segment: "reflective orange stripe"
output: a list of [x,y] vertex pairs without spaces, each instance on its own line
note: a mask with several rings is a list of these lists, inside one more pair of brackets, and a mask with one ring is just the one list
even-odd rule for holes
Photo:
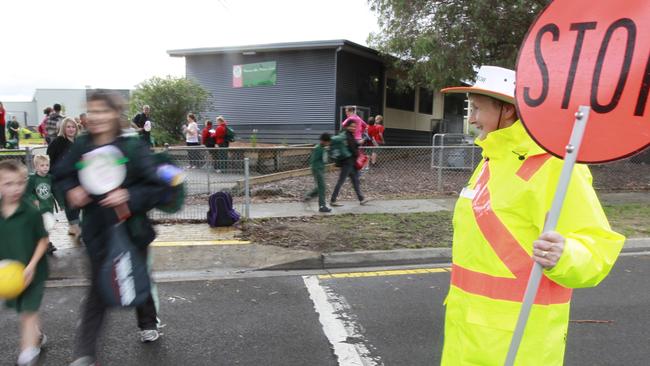
[[[452,268],[451,284],[467,292],[495,299],[522,302],[533,262],[531,256],[527,253],[497,216],[490,206],[490,195],[487,185],[490,175],[487,161],[483,167],[475,187],[477,192],[473,202],[473,208],[477,224],[483,235],[498,256],[516,278],[510,278],[498,277],[473,271],[454,264]],[[563,287],[543,276],[535,302],[542,305],[566,303],[571,299],[572,290]]]
[[531,156],[526,159],[516,174],[521,178],[528,182],[532,177],[551,156],[551,155],[547,153],[544,153],[532,156]]

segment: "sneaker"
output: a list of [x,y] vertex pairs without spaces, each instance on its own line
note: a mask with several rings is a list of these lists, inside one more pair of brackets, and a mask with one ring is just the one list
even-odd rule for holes
[[48,244],[47,254],[52,255],[53,255],[54,252],[58,250],[57,249],[50,241]]
[[343,205],[343,204],[336,202],[330,202],[330,206],[335,207],[342,207]]
[[327,207],[328,206],[324,206],[319,208],[319,212],[324,213],[328,213],[332,211],[332,209]]
[[77,359],[68,365],[71,366],[98,366],[98,365],[94,358],[89,356],[85,356]]
[[366,205],[369,201],[368,199],[364,199],[360,201],[360,205]]
[[156,341],[160,336],[160,334],[157,330],[153,329],[154,330],[144,330],[140,331],[140,339],[142,343],[147,343]]
[[36,347],[28,347],[27,349],[23,350],[20,354],[18,359],[16,363],[17,366],[36,366],[38,362],[40,355],[40,348]]
[[44,334],[42,333],[39,338],[39,348],[42,348],[46,345],[48,341],[48,337]]

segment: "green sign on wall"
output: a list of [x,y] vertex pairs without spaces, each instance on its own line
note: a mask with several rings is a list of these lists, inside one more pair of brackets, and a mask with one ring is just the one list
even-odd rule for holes
[[277,76],[276,67],[276,61],[265,62],[239,65],[233,65],[233,87],[238,88],[271,85],[275,85]]

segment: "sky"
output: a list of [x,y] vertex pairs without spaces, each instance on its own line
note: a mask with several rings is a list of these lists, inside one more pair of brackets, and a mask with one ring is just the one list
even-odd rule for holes
[[175,0],[102,0],[22,0],[3,2],[0,50],[0,101],[30,101],[36,88],[133,88],[140,82],[153,76],[184,76],[184,58],[169,57],[166,50],[204,47],[216,47],[284,42],[345,39],[364,45],[369,34],[378,30],[376,15],[370,10],[367,0]]

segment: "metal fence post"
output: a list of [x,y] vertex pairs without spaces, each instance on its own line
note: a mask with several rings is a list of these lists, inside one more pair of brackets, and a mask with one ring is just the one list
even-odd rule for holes
[[244,214],[246,219],[250,219],[250,183],[249,181],[250,177],[249,170],[250,166],[250,162],[249,158],[245,158],[244,161],[244,183],[245,205]]
[[25,146],[25,164],[27,167],[28,171],[30,174],[34,172],[32,161],[32,151],[31,147],[27,146],[26,148]]
[[212,169],[210,169],[210,163],[208,157],[210,156],[210,152],[209,148],[204,149],[206,154],[204,158],[203,158],[207,163],[208,161],[207,168],[203,169],[206,173],[207,181],[207,188],[208,194],[211,194],[211,181]]
[[441,144],[439,147],[439,161],[438,170],[437,189],[438,193],[442,192],[442,174],[443,164],[444,146]]

